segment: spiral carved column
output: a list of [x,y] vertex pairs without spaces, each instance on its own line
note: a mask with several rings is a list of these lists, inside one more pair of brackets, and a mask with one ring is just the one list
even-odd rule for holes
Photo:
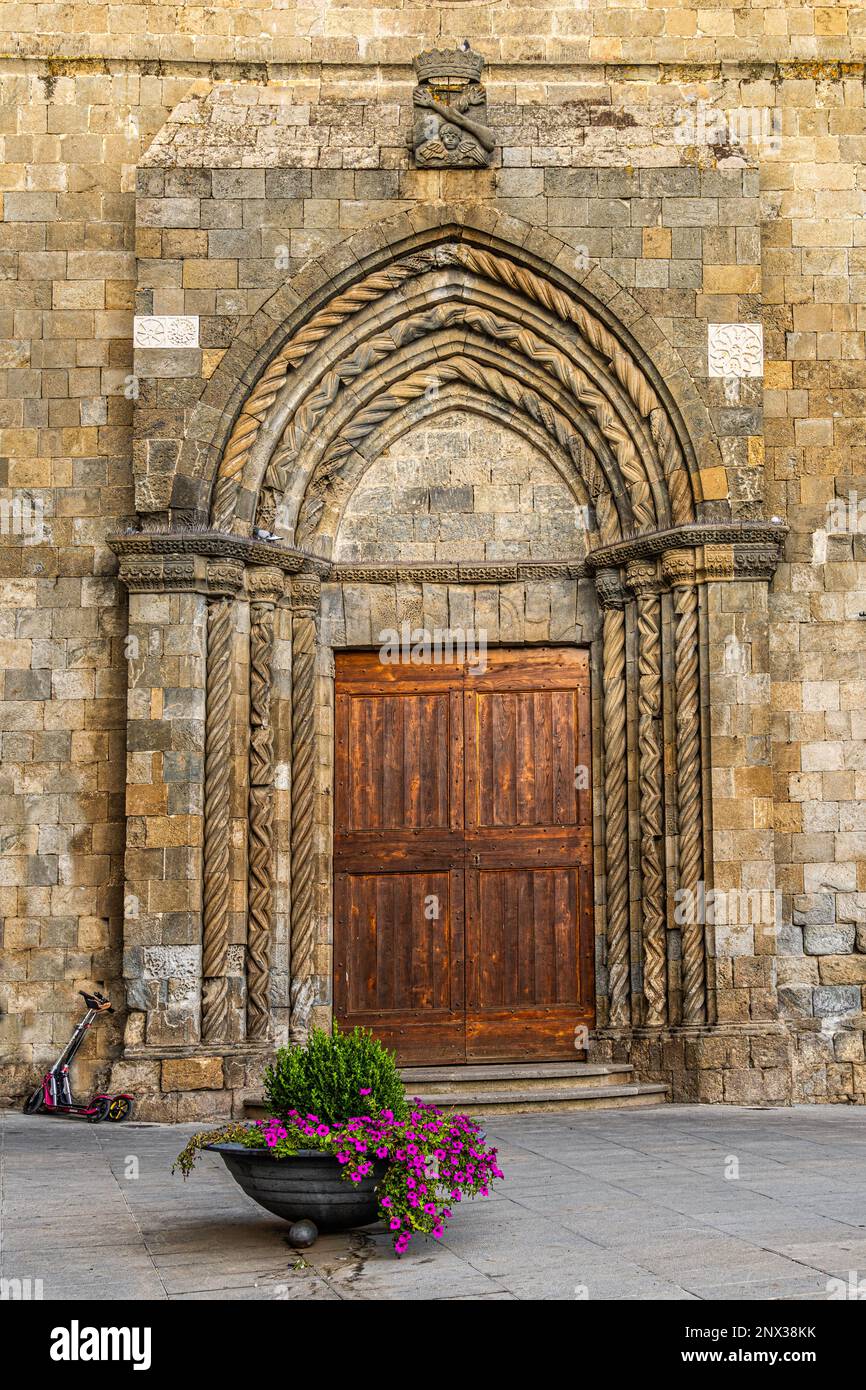
[[253,1039],[267,1039],[271,1032],[270,985],[270,967],[274,922],[273,808],[274,786],[273,732],[271,722],[271,696],[275,606],[283,592],[282,572],[276,568],[257,568],[248,571],[247,585],[250,596],[250,716],[248,901],[246,967],[247,989],[247,1035]]
[[699,885],[703,877],[703,830],[701,769],[698,596],[695,580],[695,559],[693,551],[668,551],[663,558],[663,574],[673,588],[675,617],[675,662],[678,838],[678,887],[689,907],[682,934],[683,1024],[700,1024],[706,1020],[705,935],[697,904],[701,901]]
[[613,1026],[629,1025],[630,1021],[630,989],[627,780],[624,593],[618,569],[603,569],[596,574],[596,587],[603,610],[603,679],[606,905],[607,961],[609,980],[609,1023]]
[[231,679],[231,651],[233,635],[233,600],[224,595],[209,599],[207,617],[207,647],[203,872],[202,1037],[206,1043],[228,1042],[231,1036],[228,966],[230,875],[229,821],[230,801],[232,684]]
[[627,582],[637,599],[638,655],[638,759],[642,906],[644,1023],[649,1026],[661,1026],[667,1021],[665,882],[663,847],[663,765],[660,729],[662,691],[659,581],[655,562],[632,561],[627,568]]
[[315,802],[315,759],[316,624],[320,595],[320,582],[314,575],[302,575],[292,583],[292,771],[291,838],[291,953],[290,1034],[292,1043],[301,1044],[306,1040],[312,996],[312,983],[314,948],[314,872],[313,841]]

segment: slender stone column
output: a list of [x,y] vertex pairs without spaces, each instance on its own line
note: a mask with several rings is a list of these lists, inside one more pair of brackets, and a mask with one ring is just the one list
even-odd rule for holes
[[638,620],[638,740],[643,964],[644,1022],[648,1026],[662,1026],[667,1020],[665,885],[663,846],[663,765],[660,726],[662,693],[659,579],[655,562],[633,561],[627,567],[627,583],[637,597]]
[[274,868],[273,815],[274,781],[273,736],[271,720],[271,696],[275,606],[283,593],[283,576],[279,568],[255,567],[247,571],[247,589],[250,596],[250,714],[248,899],[246,968],[247,990],[247,1036],[252,1039],[267,1039],[271,1034],[270,966],[274,924]]
[[314,960],[314,866],[313,852],[315,799],[315,755],[316,624],[320,601],[320,581],[314,574],[302,574],[292,582],[292,697],[291,924],[291,992],[290,1035],[293,1044],[303,1043],[307,1036],[309,1015],[313,1000],[312,980]]
[[210,566],[209,575],[224,581],[222,591],[213,593],[208,602],[204,803],[204,875],[202,965],[202,1039],[207,1043],[231,1042],[238,1032],[238,1021],[231,1016],[229,982],[230,818],[231,777],[232,647],[235,619],[233,598],[242,577],[242,569],[225,563],[217,569]]
[[630,991],[627,789],[624,593],[619,569],[602,569],[595,576],[598,597],[603,609],[603,681],[606,901],[606,931],[609,984],[609,1023],[613,1026],[629,1025],[630,1021]]
[[706,1021],[706,988],[705,933],[698,906],[703,899],[699,886],[703,879],[703,852],[698,607],[694,552],[690,550],[674,550],[664,553],[661,571],[673,590],[675,618],[675,659],[678,845],[678,887],[688,905],[682,938],[683,1001],[683,1024],[698,1024]]

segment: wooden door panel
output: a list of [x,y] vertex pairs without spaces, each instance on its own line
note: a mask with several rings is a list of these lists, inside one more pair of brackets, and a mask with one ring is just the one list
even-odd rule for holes
[[463,873],[451,871],[337,873],[335,880],[335,1009],[343,1027],[369,1026],[386,1045],[397,1050],[402,1061],[429,1059],[434,1039],[437,1060],[454,1061],[464,1056]]
[[580,764],[588,758],[588,668],[584,651],[540,652],[526,665],[509,652],[480,675],[466,676],[464,700],[466,751],[466,854],[467,1058],[574,1056],[574,1028],[592,1018],[592,960],[581,944],[591,933],[591,902],[587,894],[592,862],[590,783],[580,775]]
[[467,763],[466,827],[492,828],[523,826],[574,825],[581,822],[576,773],[580,761],[578,736],[580,689],[567,690],[482,692],[472,691],[466,693]]
[[[337,655],[334,871],[335,875],[335,1013],[344,1026],[369,1025],[405,1063],[574,1056],[575,1026],[592,1021],[591,799],[588,780],[577,777],[579,766],[589,767],[588,654],[579,648],[491,651],[483,673],[455,663],[426,667],[382,665],[374,652]],[[426,910],[432,899],[442,904],[438,916]]]
[[346,746],[337,787],[337,815],[342,834],[378,829],[406,830],[449,826],[451,801],[449,740],[451,736],[449,692],[421,694],[341,694],[338,698],[337,718]]
[[454,667],[409,668],[382,665],[374,653],[340,654],[337,661],[334,869],[335,875],[335,1013],[342,1026],[368,1026],[404,1061],[456,1062],[465,1058],[463,922],[464,918],[463,753],[462,668]]
[[466,878],[467,954],[467,1060],[506,1060],[521,1056],[536,1058],[575,1058],[575,1028],[593,1021],[591,942],[584,927],[591,909],[591,874],[588,867],[577,865],[557,869],[468,870]]
[[479,1009],[524,1005],[541,1008],[582,1003],[578,956],[578,930],[580,906],[580,868],[467,871],[468,911],[473,924],[473,949],[469,956],[469,1006]]

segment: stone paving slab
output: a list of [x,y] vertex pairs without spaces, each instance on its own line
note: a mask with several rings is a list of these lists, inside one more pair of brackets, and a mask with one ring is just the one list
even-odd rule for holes
[[828,1280],[866,1269],[866,1109],[831,1106],[765,1110],[706,1106],[670,1106],[653,1110],[496,1117],[487,1128],[507,1177],[494,1198],[458,1208],[442,1242],[418,1242],[398,1261],[382,1227],[322,1239],[303,1255],[287,1247],[285,1226],[246,1198],[215,1155],[205,1155],[188,1182],[170,1174],[171,1163],[195,1126],[93,1126],[8,1112],[0,1115],[0,1277],[42,1279],[45,1299],[244,1300],[731,1300],[793,1301],[829,1298]]

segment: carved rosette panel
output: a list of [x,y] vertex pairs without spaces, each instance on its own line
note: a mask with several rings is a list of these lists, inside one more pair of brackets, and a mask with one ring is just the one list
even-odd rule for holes
[[315,732],[316,624],[321,586],[316,576],[303,576],[292,583],[292,794],[291,817],[291,959],[290,1036],[293,1044],[304,1043],[308,1034],[314,949],[314,896]]
[[618,570],[602,570],[596,576],[596,587],[603,610],[603,679],[606,905],[607,961],[609,980],[609,1022],[613,1027],[630,1023],[630,987],[627,782],[624,592]]
[[250,711],[248,900],[246,973],[247,981],[247,1034],[252,1039],[266,1039],[270,1035],[271,1015],[269,994],[271,953],[274,926],[273,759],[273,733],[271,721],[271,700],[275,605],[282,593],[282,576],[279,570],[256,568],[248,572],[247,585],[250,596]]
[[627,567],[627,582],[637,599],[638,654],[638,726],[640,851],[642,904],[644,1023],[648,1026],[663,1026],[667,1018],[665,887],[663,848],[663,763],[660,729],[662,690],[659,581],[655,562],[646,563],[637,561]]
[[228,972],[230,874],[229,830],[231,735],[231,651],[233,632],[233,601],[222,596],[208,603],[204,804],[204,872],[202,990],[202,1040],[211,1043],[229,1041],[231,1036]]
[[706,1020],[705,945],[703,924],[698,918],[699,884],[703,876],[703,830],[700,725],[699,646],[698,629],[698,594],[695,582],[695,559],[693,551],[669,551],[663,556],[662,567],[664,576],[672,586],[676,619],[675,640],[678,848],[678,889],[692,896],[685,901],[691,904],[682,933],[683,1019],[684,1024],[699,1024]]

